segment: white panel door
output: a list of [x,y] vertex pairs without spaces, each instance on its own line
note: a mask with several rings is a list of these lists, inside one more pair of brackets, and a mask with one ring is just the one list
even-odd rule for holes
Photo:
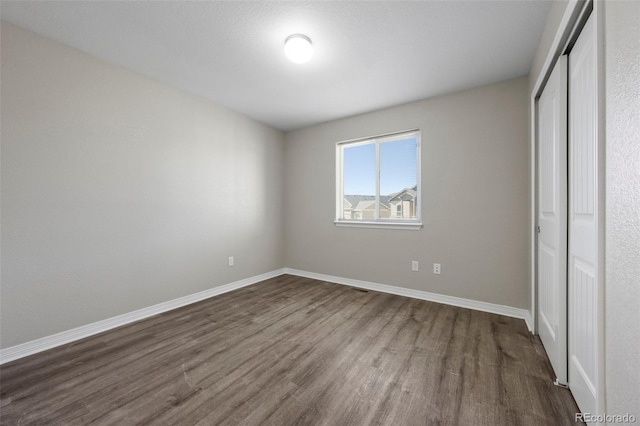
[[538,326],[539,334],[555,373],[558,383],[567,384],[567,192],[567,57],[563,55],[559,58],[538,102],[538,262],[537,266],[538,286]]
[[569,385],[576,401],[582,412],[597,413],[598,365],[598,289],[597,240],[598,224],[597,161],[596,42],[593,14],[587,22],[569,56],[569,206],[568,223],[569,235],[568,260],[569,302],[568,306],[569,342]]

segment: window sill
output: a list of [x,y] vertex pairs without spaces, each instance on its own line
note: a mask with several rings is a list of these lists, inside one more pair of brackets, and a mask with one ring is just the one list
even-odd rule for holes
[[337,220],[335,220],[334,224],[339,227],[373,228],[384,229],[418,230],[422,228],[422,222],[414,222],[370,221]]

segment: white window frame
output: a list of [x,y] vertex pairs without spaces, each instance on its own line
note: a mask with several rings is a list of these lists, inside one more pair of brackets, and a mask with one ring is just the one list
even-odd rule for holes
[[[421,133],[419,129],[408,130],[363,138],[337,142],[336,147],[336,212],[334,224],[341,227],[355,227],[397,229],[417,230],[422,228],[421,211],[422,202],[421,191]],[[396,140],[404,139],[408,137],[415,137],[417,142],[416,153],[416,177],[417,181],[416,196],[417,200],[416,207],[416,219],[380,218],[380,166],[379,147],[381,143],[390,142]],[[343,159],[345,147],[352,147],[360,145],[375,144],[376,174],[376,181],[375,220],[364,220],[342,219],[344,198],[343,189]]]

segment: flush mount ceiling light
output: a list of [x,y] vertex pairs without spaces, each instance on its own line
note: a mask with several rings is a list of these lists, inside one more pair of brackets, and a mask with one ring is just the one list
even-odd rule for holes
[[285,54],[292,62],[300,64],[307,62],[310,60],[313,54],[313,47],[310,38],[302,34],[293,34],[286,38],[284,48]]

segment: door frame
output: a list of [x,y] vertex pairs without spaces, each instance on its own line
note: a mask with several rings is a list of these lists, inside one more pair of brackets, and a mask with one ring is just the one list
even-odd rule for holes
[[604,125],[605,121],[604,100],[604,4],[597,0],[569,0],[556,33],[544,61],[541,71],[533,85],[529,97],[530,125],[530,215],[529,219],[530,265],[529,278],[531,294],[530,314],[532,319],[530,328],[533,334],[538,334],[537,294],[538,290],[537,283],[537,225],[538,193],[537,189],[538,119],[537,102],[559,57],[570,50],[589,16],[593,15],[595,23],[597,68],[596,72],[597,96],[596,104],[598,109],[596,122],[597,130],[597,202],[596,206],[598,219],[597,244],[598,249],[597,262],[598,313],[597,324],[598,342],[596,342],[597,349],[598,382],[596,391],[598,412],[605,413],[604,385],[605,381],[604,298],[604,257],[605,189],[604,168],[605,138]]

